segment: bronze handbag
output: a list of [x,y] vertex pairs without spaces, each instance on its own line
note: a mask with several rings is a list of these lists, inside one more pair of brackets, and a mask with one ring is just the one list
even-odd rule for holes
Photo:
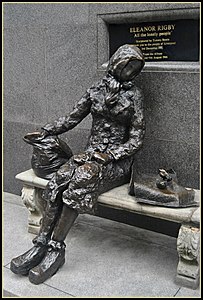
[[42,178],[46,179],[50,179],[53,175],[62,165],[68,161],[73,154],[71,149],[67,144],[56,136],[49,136],[42,138],[41,133],[39,132],[35,132],[33,133],[29,133],[22,138],[27,143],[33,146],[33,152],[31,160],[31,165],[33,170],[36,175]]

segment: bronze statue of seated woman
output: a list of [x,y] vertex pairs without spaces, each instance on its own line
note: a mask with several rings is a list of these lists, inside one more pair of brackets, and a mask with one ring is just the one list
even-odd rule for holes
[[65,263],[65,245],[64,241],[74,221],[80,213],[94,213],[99,194],[120,185],[129,182],[134,155],[142,146],[145,130],[145,124],[143,114],[143,97],[141,91],[135,84],[135,79],[144,67],[144,58],[140,49],[133,45],[126,44],[120,47],[110,59],[106,75],[96,84],[90,87],[76,105],[71,113],[67,116],[61,117],[52,123],[46,124],[38,135],[38,141],[42,141],[51,136],[57,136],[72,129],[88,115],[92,114],[92,124],[91,133],[85,150],[80,154],[71,156],[53,175],[49,181],[43,194],[43,198],[47,201],[47,205],[38,236],[33,241],[34,246],[23,254],[11,260],[10,268],[15,274],[29,275],[29,280],[35,284],[40,284],[53,275]]

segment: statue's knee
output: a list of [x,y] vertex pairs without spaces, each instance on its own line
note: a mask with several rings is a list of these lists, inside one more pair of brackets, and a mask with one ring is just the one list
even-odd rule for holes
[[87,194],[91,194],[95,192],[97,190],[100,177],[100,169],[98,164],[94,163],[85,163],[77,168],[73,176],[70,181],[67,189],[63,192],[62,197],[62,198],[64,202],[71,201],[81,201]]
[[96,163],[92,162],[88,162],[80,166],[76,169],[73,177],[71,181],[72,184],[77,186],[84,187],[90,184],[96,183],[99,180],[100,176],[100,166]]
[[69,180],[73,175],[75,167],[68,163],[67,163],[63,165],[62,165],[57,172],[56,171],[54,178],[53,176],[53,180],[57,182],[57,183],[61,183],[61,182]]

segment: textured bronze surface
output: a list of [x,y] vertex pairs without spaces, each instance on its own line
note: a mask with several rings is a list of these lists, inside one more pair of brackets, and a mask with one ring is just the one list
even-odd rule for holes
[[[141,71],[144,65],[144,59],[141,50],[133,45],[123,45],[114,53],[109,62],[106,75],[97,83],[89,88],[84,95],[78,102],[71,113],[43,126],[42,132],[27,134],[25,140],[33,145],[36,152],[41,154],[36,158],[34,152],[35,172],[39,171],[40,167],[50,163],[50,157],[54,151],[66,161],[67,153],[71,155],[70,149],[66,150],[60,148],[60,153],[54,137],[70,130],[80,123],[88,114],[92,114],[92,124],[91,133],[84,151],[78,155],[74,155],[57,169],[49,181],[43,193],[43,198],[47,201],[47,205],[38,237],[34,241],[34,251],[29,252],[30,256],[24,254],[10,261],[12,267],[16,261],[15,268],[10,268],[13,272],[21,274],[23,269],[24,274],[29,274],[30,281],[35,284],[41,283],[54,274],[61,267],[65,260],[64,249],[64,240],[72,225],[77,217],[78,213],[94,213],[99,194],[129,181],[134,154],[142,147],[145,130],[145,123],[143,113],[143,98],[141,90],[135,84],[134,79]],[[38,258],[37,254],[37,247],[44,247]],[[44,178],[48,175],[44,171]],[[36,169],[36,160],[39,165]]]
[[195,191],[191,188],[186,188],[178,184],[177,176],[174,170],[172,169],[169,170],[159,169],[158,175],[154,175],[140,174],[136,176],[135,180],[131,186],[131,194],[134,194],[138,202],[160,206],[173,207],[179,208],[180,207],[184,207],[197,206],[200,204],[195,201]]
[[33,170],[36,175],[42,178],[47,179],[51,179],[53,175],[60,167],[62,165],[69,160],[69,158],[73,155],[71,150],[69,146],[63,141],[56,136],[50,136],[44,137],[41,132],[33,132],[35,133],[30,133],[24,136],[23,140],[27,143],[33,146],[33,152],[31,161],[31,165]]

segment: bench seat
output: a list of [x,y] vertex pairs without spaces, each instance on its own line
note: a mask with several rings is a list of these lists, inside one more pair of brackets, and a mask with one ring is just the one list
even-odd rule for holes
[[[195,289],[199,286],[199,259],[200,237],[200,207],[175,208],[163,207],[139,203],[135,197],[128,194],[128,183],[119,187],[113,189],[100,195],[97,201],[101,204],[115,209],[128,211],[151,217],[175,222],[181,224],[177,240],[177,248],[179,259],[177,270],[176,282],[184,286]],[[28,218],[28,231],[35,234],[38,233],[43,212],[45,208],[45,202],[40,195],[49,181],[38,177],[34,173],[32,169],[30,169],[16,175],[16,179],[21,181],[23,185],[21,198],[30,212]],[[200,195],[200,191],[195,189],[195,201],[199,203]]]

